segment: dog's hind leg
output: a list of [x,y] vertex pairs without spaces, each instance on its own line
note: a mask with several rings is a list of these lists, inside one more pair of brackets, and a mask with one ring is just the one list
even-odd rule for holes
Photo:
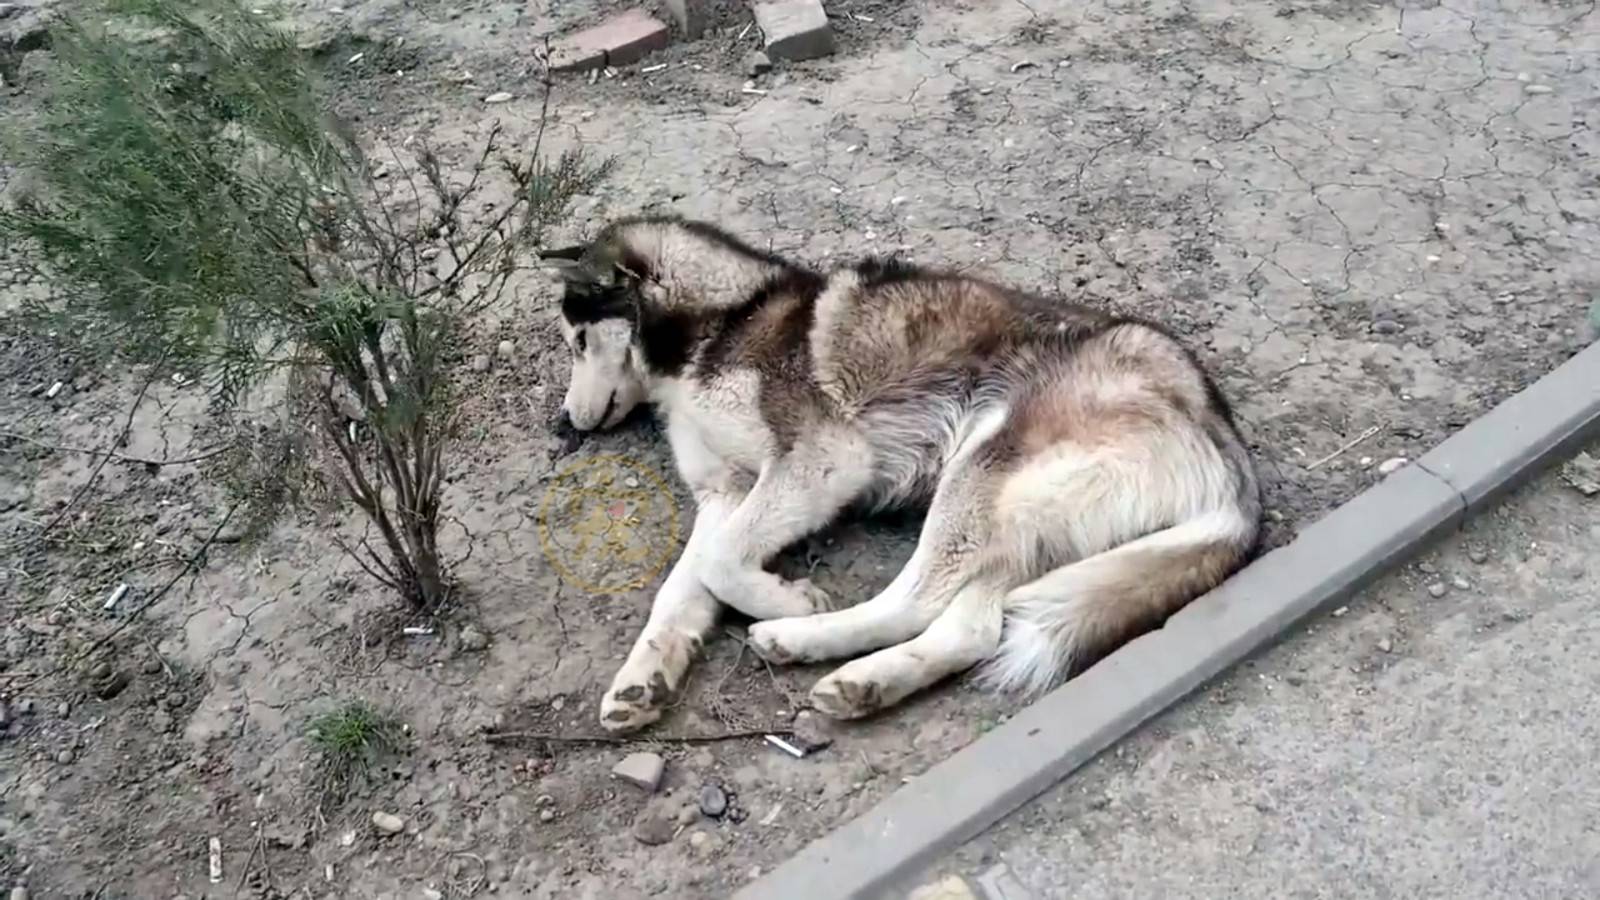
[[927,628],[952,601],[962,571],[991,528],[985,508],[993,483],[971,457],[1003,423],[1004,411],[997,410],[974,420],[948,464],[933,497],[912,558],[885,589],[866,602],[834,612],[756,623],[749,629],[750,642],[759,655],[773,663],[810,662],[854,656],[909,640]]
[[824,431],[764,465],[750,493],[722,526],[701,560],[700,578],[717,599],[758,620],[808,615],[829,609],[832,604],[826,594],[806,580],[789,581],[762,568],[786,547],[827,525],[868,487],[872,475],[871,449],[859,436],[843,429]]
[[849,663],[820,680],[810,693],[811,702],[819,711],[833,718],[856,719],[895,704],[914,693],[970,667],[993,654],[1000,643],[1006,587],[997,574],[968,574],[949,604],[919,636]]

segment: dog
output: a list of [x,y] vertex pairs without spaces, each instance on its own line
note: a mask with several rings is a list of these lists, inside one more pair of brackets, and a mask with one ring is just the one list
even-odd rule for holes
[[[647,622],[600,704],[601,725],[619,733],[653,723],[672,699],[723,605],[750,616],[748,643],[773,664],[850,659],[813,686],[809,703],[836,720],[867,716],[980,663],[980,682],[1002,691],[1039,694],[1163,620],[1242,566],[1257,546],[1261,512],[1258,478],[1228,404],[1191,352],[1157,325],[1031,294],[980,278],[874,257],[823,272],[754,248],[712,224],[671,216],[615,220],[585,245],[544,252],[544,266],[563,283],[560,324],[573,361],[560,424],[582,432],[614,427],[639,404],[654,404],[696,508],[690,536],[655,597]],[[843,609],[808,579],[788,580],[766,569],[777,554],[849,512],[898,508],[927,509],[916,548],[902,571],[876,597]]]

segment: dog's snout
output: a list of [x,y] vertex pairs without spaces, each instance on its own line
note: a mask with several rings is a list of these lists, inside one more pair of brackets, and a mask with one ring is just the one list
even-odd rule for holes
[[576,429],[569,413],[563,406],[558,412],[552,424],[553,430],[556,436],[563,437],[577,430]]

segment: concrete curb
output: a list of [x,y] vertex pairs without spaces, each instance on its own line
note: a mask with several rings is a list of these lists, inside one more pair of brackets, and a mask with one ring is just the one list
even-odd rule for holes
[[1595,344],[1439,445],[1299,533],[1292,543],[1269,553],[1171,618],[1163,628],[1141,637],[1031,705],[854,820],[818,840],[735,895],[735,900],[876,900],[943,852],[959,845],[1048,788],[1185,695],[1277,637],[1308,614],[1347,597],[1550,462],[1600,431],[1600,344]]

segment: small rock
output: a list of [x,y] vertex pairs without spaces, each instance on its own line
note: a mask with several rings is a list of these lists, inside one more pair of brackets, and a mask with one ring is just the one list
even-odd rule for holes
[[799,713],[793,720],[790,741],[808,754],[825,748],[833,743],[833,737],[828,725],[817,715],[811,711],[807,710]]
[[91,669],[89,674],[91,678],[97,679],[102,679],[110,677],[112,673],[112,668],[108,662],[100,662]]
[[1406,465],[1408,461],[1406,457],[1394,457],[1383,461],[1379,464],[1378,468],[1379,474],[1388,475],[1393,473]]
[[1467,579],[1457,576],[1450,582],[1455,589],[1464,591],[1471,589],[1471,584]]
[[748,54],[745,58],[745,74],[750,77],[755,77],[769,72],[772,68],[772,62],[766,53],[756,50]]
[[59,609],[54,609],[49,612],[46,617],[46,624],[53,626],[58,626],[62,624],[65,618],[63,611]]
[[424,900],[444,900],[444,895],[441,891],[431,888],[424,888],[421,893]]
[[641,843],[652,846],[665,844],[672,840],[678,826],[672,815],[661,809],[647,807],[636,820],[632,829],[633,836]]
[[1552,93],[1554,89],[1549,86],[1537,84],[1527,84],[1524,89],[1526,93],[1533,95],[1543,95]]
[[643,789],[648,793],[654,793],[660,784],[664,769],[664,759],[657,754],[645,752],[631,753],[612,769],[612,774]]
[[550,809],[545,809],[539,812],[539,819],[541,822],[548,823],[554,820],[556,816],[554,811]]
[[460,641],[462,649],[471,652],[477,652],[486,650],[490,642],[488,636],[473,626],[466,626],[460,634]]
[[689,844],[692,850],[698,854],[703,856],[708,854],[713,848],[714,844],[714,840],[713,836],[703,831],[695,831],[689,837]]
[[74,761],[75,757],[72,749],[63,749],[56,754],[56,762],[62,765],[69,765]]
[[498,104],[507,102],[513,99],[513,93],[501,91],[491,94],[485,97],[483,102],[487,104]]
[[513,341],[507,339],[499,342],[497,346],[497,353],[502,360],[510,361],[514,357],[515,351],[515,345]]
[[159,710],[151,716],[150,727],[154,732],[163,734],[171,731],[173,724],[172,716],[164,710]]
[[1468,549],[1468,557],[1470,561],[1476,564],[1482,564],[1486,563],[1489,557],[1488,551],[1480,547],[1473,547]]
[[728,802],[726,794],[720,786],[708,782],[700,790],[698,801],[700,813],[712,818],[720,818],[727,810]]
[[1332,611],[1332,616],[1336,618],[1340,618],[1346,615],[1349,611],[1347,606],[1342,606]]
[[1377,647],[1382,653],[1388,653],[1392,652],[1393,646],[1392,641],[1387,638],[1378,640]]
[[476,354],[471,361],[471,368],[474,372],[481,373],[485,373],[489,371],[492,365],[492,360],[488,354]]
[[1404,326],[1396,321],[1388,319],[1377,319],[1372,324],[1371,329],[1373,333],[1381,335],[1392,335],[1400,333],[1404,330]]
[[28,890],[22,886],[17,886],[12,888],[9,895],[9,900],[29,900],[30,895]]
[[371,821],[375,828],[386,834],[398,834],[405,830],[406,821],[398,815],[382,811],[376,811],[372,814]]
[[109,677],[98,682],[95,687],[96,696],[102,699],[111,699],[120,694],[128,685],[131,681],[131,676],[125,671],[116,671]]
[[1436,582],[1427,586],[1427,591],[1430,596],[1436,599],[1444,597],[1448,591],[1444,583]]
[[162,664],[160,660],[154,657],[149,657],[141,665],[141,670],[144,674],[148,674],[152,675],[160,673],[162,669]]
[[25,716],[32,715],[36,707],[36,701],[30,698],[26,698],[17,702],[16,707],[18,714]]
[[71,707],[69,702],[63,701],[58,706],[57,711],[59,718],[68,718],[70,715]]
[[764,49],[771,59],[804,60],[833,54],[835,48],[835,41],[826,13],[820,0],[768,0],[752,4],[752,11],[765,40]]
[[950,875],[940,880],[923,885],[909,893],[908,900],[977,900],[977,896],[967,882],[958,875]]
[[182,693],[174,691],[166,694],[163,698],[163,704],[169,709],[176,709],[180,708],[185,704],[186,698]]

